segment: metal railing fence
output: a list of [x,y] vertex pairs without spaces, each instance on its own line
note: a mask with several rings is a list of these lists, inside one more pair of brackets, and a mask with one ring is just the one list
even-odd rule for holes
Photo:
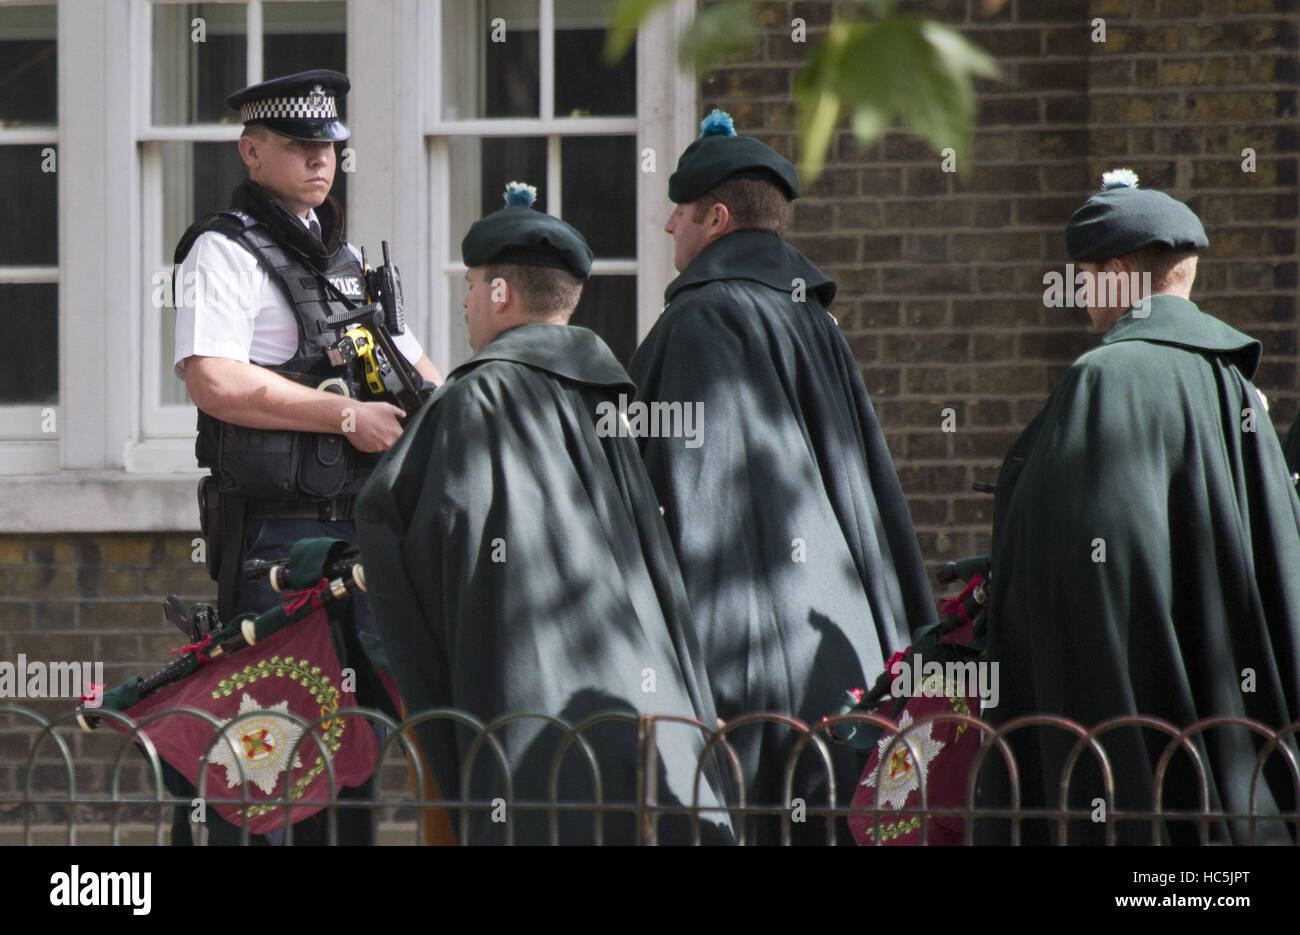
[[[1245,827],[1244,843],[1255,843],[1259,827],[1285,828],[1292,841],[1300,840],[1300,770],[1295,741],[1300,722],[1279,729],[1238,717],[1209,717],[1183,728],[1150,716],[1117,717],[1089,727],[1055,715],[1032,715],[995,726],[976,716],[948,712],[920,719],[902,730],[880,714],[848,714],[810,725],[788,716],[766,713],[745,715],[712,729],[684,717],[611,712],[571,724],[552,716],[520,712],[486,724],[464,712],[445,708],[419,712],[400,722],[370,708],[333,711],[309,722],[284,711],[241,711],[240,718],[264,713],[288,720],[302,730],[290,751],[291,765],[280,797],[253,796],[240,758],[238,791],[208,790],[206,769],[200,767],[197,796],[209,805],[288,809],[316,806],[342,806],[392,814],[413,825],[411,843],[425,843],[429,814],[443,813],[460,843],[470,840],[472,816],[488,812],[501,826],[502,843],[515,843],[514,828],[524,815],[543,814],[548,819],[548,843],[562,843],[561,817],[574,814],[591,815],[592,843],[605,843],[606,817],[628,815],[635,829],[633,843],[657,844],[664,819],[680,815],[690,820],[691,840],[700,843],[704,822],[730,822],[738,844],[747,842],[750,819],[768,815],[780,819],[779,842],[787,845],[822,821],[825,844],[844,843],[846,819],[870,818],[872,842],[882,844],[882,821],[898,822],[917,831],[915,843],[928,844],[937,818],[961,821],[966,843],[975,843],[977,821],[1008,821],[1007,843],[1020,844],[1025,822],[1051,823],[1058,843],[1069,843],[1076,823],[1101,824],[1105,844],[1118,844],[1119,825],[1150,824],[1150,844],[1162,844],[1170,822],[1194,826],[1199,843],[1214,843],[1214,829],[1226,823]],[[153,817],[152,844],[165,844],[175,808],[193,808],[196,799],[168,793],[152,733],[167,719],[194,719],[212,731],[199,763],[203,764],[231,725],[193,708],[160,709],[139,721],[107,709],[96,716],[118,728],[97,732],[115,739],[106,780],[93,789],[77,781],[76,739],[84,736],[74,712],[47,717],[26,706],[0,705],[0,734],[8,750],[27,748],[18,758],[9,757],[12,781],[0,784],[0,828],[31,845],[37,828],[64,825],[67,845],[77,844],[79,826],[106,827],[110,844],[121,844],[124,824],[137,828]],[[894,735],[879,746],[878,772],[901,743],[916,751],[915,733],[942,724],[958,724],[979,732],[981,742],[965,774],[963,801],[930,802],[932,779],[921,769],[916,799],[901,807],[856,807],[836,799],[834,761],[847,751],[829,738],[832,727],[852,722]],[[330,789],[336,788],[334,759],[317,729],[339,718],[362,719],[381,729],[379,764],[406,762],[412,780],[406,790],[385,790],[380,782],[369,798],[293,798],[290,780],[310,762],[323,769]],[[418,756],[411,729],[430,721],[446,721],[473,735],[460,766],[460,788],[465,789],[484,760],[495,770],[500,792],[489,797],[439,797],[425,757]],[[779,802],[748,802],[741,762],[728,739],[741,730],[783,726],[790,736]],[[1245,731],[1257,739],[1245,811],[1227,811],[1215,804],[1203,740],[1213,730]],[[1074,740],[1057,785],[1057,802],[1025,806],[1023,775],[1012,744],[1024,732],[1057,731]],[[550,758],[546,797],[528,798],[515,795],[510,763],[499,735],[510,726],[532,720],[560,733]],[[1151,770],[1153,797],[1147,808],[1117,807],[1116,765],[1105,747],[1109,734],[1135,728],[1166,739],[1147,748],[1160,751]],[[698,730],[704,743],[695,767],[693,799],[687,803],[664,798],[659,779],[659,737],[668,724]],[[607,801],[598,754],[587,735],[595,726],[623,724],[636,738],[625,754],[633,757],[637,779],[634,800]],[[700,802],[709,762],[722,764],[732,783],[724,803]],[[573,801],[560,776],[575,757],[585,771],[592,795]],[[982,800],[980,785],[993,764],[1001,765],[1008,801],[995,805]],[[1097,771],[1086,791],[1097,793],[1083,805],[1074,784],[1085,761]],[[1263,778],[1266,767],[1273,772],[1272,787],[1290,792],[1278,807]],[[131,765],[143,762],[143,782],[124,781]],[[337,841],[336,812],[327,807],[329,843]],[[1170,788],[1170,772],[1182,752],[1177,788]],[[1193,807],[1172,808],[1170,799],[1195,803]],[[286,826],[284,844],[293,843],[293,825]],[[252,839],[245,822],[240,839]]]

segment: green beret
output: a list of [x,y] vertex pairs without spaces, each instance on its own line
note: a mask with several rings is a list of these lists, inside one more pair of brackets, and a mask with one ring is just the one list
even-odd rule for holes
[[730,115],[716,109],[701,124],[701,136],[687,148],[680,158],[675,172],[670,176],[668,194],[671,201],[680,204],[692,202],[724,181],[736,178],[760,179],[771,182],[783,191],[789,200],[799,197],[798,177],[794,166],[770,147],[753,137],[737,136]]
[[461,244],[463,261],[468,268],[496,263],[564,269],[584,280],[588,278],[594,255],[583,237],[574,227],[559,219],[531,208],[536,196],[536,187],[517,182],[509,182],[505,194],[506,207],[473,223]]
[[1138,177],[1131,170],[1121,169],[1103,174],[1103,188],[1073,213],[1066,226],[1067,254],[1071,261],[1098,262],[1132,253],[1144,247],[1156,244],[1182,249],[1205,249],[1209,244],[1200,219],[1185,204],[1158,190],[1137,188]]

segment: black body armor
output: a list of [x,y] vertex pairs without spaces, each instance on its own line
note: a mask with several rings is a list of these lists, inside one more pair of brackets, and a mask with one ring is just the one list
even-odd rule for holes
[[[290,360],[266,368],[303,385],[318,387],[329,379],[335,392],[346,386],[351,397],[360,400],[366,395],[357,365],[331,366],[325,351],[340,338],[342,329],[328,325],[326,320],[365,302],[363,268],[344,241],[342,211],[331,197],[316,211],[322,227],[323,244],[293,215],[253,181],[245,181],[234,192],[231,209],[206,216],[188,229],[175,250],[174,263],[181,264],[201,232],[215,231],[233,239],[250,251],[284,294],[293,311],[298,327],[298,348]],[[219,493],[249,500],[320,501],[357,494],[379,456],[358,451],[342,434],[255,429],[219,420],[199,410],[196,455],[200,466],[211,469]]]

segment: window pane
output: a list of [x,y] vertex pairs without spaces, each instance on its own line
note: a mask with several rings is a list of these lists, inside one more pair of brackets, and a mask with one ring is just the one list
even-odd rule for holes
[[58,299],[57,284],[0,284],[0,307],[5,308],[6,324],[11,335],[20,336],[23,353],[13,355],[7,366],[0,368],[0,404],[58,404]]
[[561,140],[562,217],[582,233],[598,258],[633,258],[636,254],[636,181],[637,165],[634,136],[612,137],[566,137]]
[[234,143],[202,143],[170,142],[159,144],[162,156],[162,188],[164,265],[171,262],[172,252],[185,230],[202,215],[228,207],[233,188],[248,176]]
[[592,276],[584,286],[582,296],[570,323],[588,328],[596,332],[609,346],[624,367],[628,366],[636,346],[636,276]]
[[603,0],[555,0],[555,99],[554,112],[557,117],[600,115],[631,116],[635,114],[635,84],[636,64],[635,45],[619,64],[610,69],[605,65],[602,56],[606,30],[610,23],[613,5]]
[[[340,0],[331,2],[268,2],[263,5],[263,77],[269,79],[311,69],[327,68],[346,73],[346,3]],[[339,102],[341,116],[345,116],[345,98]]]
[[11,126],[38,124],[52,125],[57,122],[56,27],[56,7],[51,4],[38,6],[0,7],[0,125]]
[[[153,10],[153,123],[159,125],[223,122],[238,123],[238,114],[225,105],[226,96],[246,85],[247,63],[246,8],[244,4],[201,3],[180,5],[154,5]],[[194,25],[194,19],[202,19],[202,25]]]
[[44,147],[37,145],[0,146],[0,219],[0,265],[56,265],[58,261],[57,222],[57,184],[55,172],[42,171]]
[[449,193],[451,207],[449,219],[448,240],[452,261],[460,261],[460,243],[471,224],[478,219],[503,207],[503,194],[507,182],[515,180],[535,185],[538,189],[537,210],[546,211],[549,204],[545,188],[546,170],[546,138],[492,138],[462,137],[449,140],[451,189]]
[[533,0],[459,0],[443,3],[442,44],[443,115],[445,119],[467,119],[483,117],[539,116],[539,87],[538,4]]

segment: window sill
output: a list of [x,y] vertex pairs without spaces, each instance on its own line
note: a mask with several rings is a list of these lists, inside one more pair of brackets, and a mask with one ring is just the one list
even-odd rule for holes
[[0,533],[163,532],[180,531],[197,533],[199,522],[196,495],[197,478],[203,473],[194,467],[191,453],[189,473],[147,474],[118,471],[63,471],[56,473],[0,476]]

